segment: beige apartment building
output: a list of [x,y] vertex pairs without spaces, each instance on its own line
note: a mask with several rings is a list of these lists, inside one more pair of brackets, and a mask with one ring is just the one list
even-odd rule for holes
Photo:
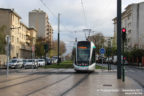
[[48,15],[43,10],[37,9],[39,10],[33,10],[30,12],[29,13],[29,27],[31,27],[35,28],[38,32],[37,33],[37,37],[39,37],[43,38],[48,42],[50,43],[48,44],[52,44],[53,38],[53,29],[49,21]]
[[17,58],[31,58],[32,50],[32,46],[36,45],[35,44],[36,37],[37,31],[33,28],[28,28],[25,24],[20,21],[21,17],[12,9],[6,9],[0,8],[0,27],[2,26],[6,26],[6,30],[5,28],[4,33],[5,33],[11,37],[11,48],[10,57],[12,58],[16,57]]
[[[122,14],[122,28],[126,28],[127,32],[126,31],[127,35],[127,41],[125,47],[128,50],[130,50],[134,48],[144,49],[144,37],[143,39],[144,35],[144,11],[143,13],[144,9],[144,2],[139,2],[141,3],[136,3],[128,5],[125,9],[125,10]],[[113,19],[114,23],[114,43],[116,46],[117,42],[117,18],[115,18]]]
[[104,37],[104,46],[107,47],[113,47],[113,37]]

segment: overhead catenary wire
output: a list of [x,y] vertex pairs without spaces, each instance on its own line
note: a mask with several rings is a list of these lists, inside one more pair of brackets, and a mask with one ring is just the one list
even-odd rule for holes
[[43,2],[43,0],[40,0],[40,1],[49,11],[56,19],[57,17],[53,12],[46,4],[47,3]]
[[[49,11],[56,19],[57,17],[53,12],[47,5],[43,0],[40,0],[40,1]],[[62,30],[61,31],[62,33],[66,33]],[[68,29],[64,26],[62,26],[66,29]],[[69,31],[68,30],[68,32],[69,32]]]
[[83,0],[81,0],[81,4],[83,12],[85,24],[86,27],[87,25],[87,19],[85,9],[84,5]]
[[[40,0],[40,1],[43,5],[43,6],[47,8],[51,15],[56,19],[57,19],[57,15],[50,9],[44,1],[45,0]],[[87,24],[87,20],[84,7],[83,1],[81,0],[81,1],[83,12],[85,24],[86,27]],[[65,33],[70,32],[71,33],[72,32],[73,34],[73,31],[75,31],[75,30],[71,31],[69,30],[68,29],[68,28],[64,27],[66,26],[63,26],[65,30],[61,30],[61,33]],[[84,33],[79,31],[78,31],[78,33]],[[67,32],[65,31],[67,30]]]
[[[85,28],[87,25],[87,19],[85,9],[84,5],[83,0],[81,0],[81,4],[83,12],[85,24]],[[86,31],[85,33],[85,39],[86,37]]]

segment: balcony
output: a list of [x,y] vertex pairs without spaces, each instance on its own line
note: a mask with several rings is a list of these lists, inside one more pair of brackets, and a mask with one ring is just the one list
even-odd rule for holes
[[30,44],[31,41],[30,40],[26,40],[26,43]]
[[25,34],[28,36],[30,36],[30,33],[28,32]]
[[27,45],[21,45],[21,50],[31,50],[31,47]]

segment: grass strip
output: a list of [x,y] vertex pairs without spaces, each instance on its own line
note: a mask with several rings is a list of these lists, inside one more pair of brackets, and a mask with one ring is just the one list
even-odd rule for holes
[[[65,62],[61,62],[58,66],[58,64],[54,64],[48,65],[41,67],[42,68],[48,69],[49,68],[67,68],[65,69],[69,68],[73,68],[73,61],[63,61]],[[108,69],[105,67],[101,67],[103,66],[96,65],[96,69]]]

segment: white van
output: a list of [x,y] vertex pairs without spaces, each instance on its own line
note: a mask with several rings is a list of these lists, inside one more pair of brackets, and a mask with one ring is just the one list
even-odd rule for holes
[[[114,56],[112,62],[113,60],[113,64],[116,64],[117,62],[117,56]],[[121,63],[123,63],[123,56],[121,56]],[[128,62],[129,61],[125,60],[124,64],[128,64]]]
[[27,68],[38,68],[38,63],[36,59],[26,59],[26,61],[24,65],[25,70]]

